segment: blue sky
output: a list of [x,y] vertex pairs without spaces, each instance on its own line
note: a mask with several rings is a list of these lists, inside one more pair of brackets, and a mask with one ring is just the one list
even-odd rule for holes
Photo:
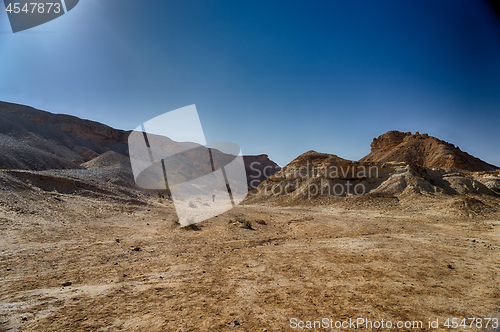
[[196,103],[208,141],[227,141],[239,144],[245,154],[267,153],[282,166],[300,154],[312,149],[356,160],[369,153],[372,139],[390,130],[425,132],[458,145],[461,149],[492,163],[500,165],[500,27],[500,20],[484,0],[343,1],[250,1],[82,0],[71,12],[51,22],[28,31],[12,34],[5,13],[0,13],[0,100],[25,104],[56,113],[66,113],[101,122],[117,128],[130,129],[162,113]]

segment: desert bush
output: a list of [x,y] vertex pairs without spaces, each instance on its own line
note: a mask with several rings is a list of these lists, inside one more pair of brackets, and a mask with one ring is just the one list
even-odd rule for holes
[[235,223],[239,223],[245,228],[249,229],[253,229],[252,225],[252,221],[243,218],[237,217],[236,217],[234,221],[231,219],[230,218],[228,224]]

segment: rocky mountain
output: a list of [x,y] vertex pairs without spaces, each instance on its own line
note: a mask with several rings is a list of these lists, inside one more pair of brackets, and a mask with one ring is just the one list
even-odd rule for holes
[[[102,170],[119,169],[123,176],[129,179],[128,183],[132,182],[131,168],[128,156],[128,138],[130,131],[115,129],[100,123],[62,114],[55,114],[26,106],[4,102],[0,102],[0,148],[2,152],[0,159],[0,169],[39,171],[45,170],[72,169]],[[279,171],[279,166],[269,159],[266,154],[256,156],[244,156],[245,165],[248,172],[248,183],[256,186],[267,177]],[[168,144],[168,151],[173,152],[192,143],[181,143],[175,142],[165,137],[160,137],[161,144]],[[220,160],[229,159],[222,154]],[[151,134],[150,140],[157,139]]]
[[470,194],[488,198],[500,197],[500,169],[468,154],[451,144],[430,136],[392,131],[373,140],[371,153],[359,161],[352,161],[330,154],[309,151],[299,156],[274,175],[262,182],[250,200],[275,199],[284,204],[298,204],[323,199],[372,197],[385,197],[390,204],[416,195],[435,198],[462,197],[468,201]]
[[412,133],[408,132],[390,131],[374,139],[371,145],[371,152],[359,161],[366,162],[403,162],[429,168],[436,168],[451,169],[459,171],[491,171],[499,168],[487,163],[461,150],[452,144],[426,134]]

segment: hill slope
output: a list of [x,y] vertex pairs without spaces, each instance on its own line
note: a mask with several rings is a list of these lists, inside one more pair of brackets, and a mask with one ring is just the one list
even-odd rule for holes
[[[83,168],[96,170],[103,169],[120,169],[128,179],[132,179],[130,162],[128,156],[128,138],[130,131],[118,130],[97,122],[81,119],[73,116],[61,114],[55,114],[26,106],[4,102],[0,102],[0,149],[2,153],[0,160],[0,169],[41,171],[45,170],[70,169],[79,169]],[[274,174],[281,168],[269,158],[266,154],[256,156],[243,156],[248,176],[247,180],[249,187],[254,188],[270,175]],[[194,143],[181,143],[173,141],[165,137],[157,137],[170,153],[177,150],[182,151]],[[154,139],[155,135],[149,135],[149,140]],[[189,161],[186,165],[190,168]]]
[[90,160],[103,153],[111,150],[123,155],[127,150],[127,140],[128,132],[115,129],[99,123],[67,115],[49,113],[31,107],[3,102],[0,102],[0,145],[3,155],[0,159],[0,168],[38,170],[68,168],[78,168],[81,163]]

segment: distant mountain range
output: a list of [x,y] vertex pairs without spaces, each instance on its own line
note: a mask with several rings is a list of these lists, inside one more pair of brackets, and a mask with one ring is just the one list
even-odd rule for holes
[[[0,159],[0,169],[15,169],[35,171],[62,169],[120,169],[126,173],[131,173],[128,157],[128,145],[127,141],[130,131],[119,130],[97,122],[81,119],[74,116],[52,113],[21,105],[4,102],[0,102],[0,148],[2,152]],[[372,151],[358,162],[352,162],[334,155],[310,151],[298,157],[283,169],[297,169],[309,162],[345,165],[351,163],[365,164],[402,163],[428,169],[441,169],[447,172],[472,172],[497,170],[497,167],[468,154],[454,145],[425,134],[391,131],[374,139],[371,145]],[[265,154],[256,156],[244,156],[249,188],[255,188],[268,177],[282,169]],[[173,142],[171,144],[186,144]]]

